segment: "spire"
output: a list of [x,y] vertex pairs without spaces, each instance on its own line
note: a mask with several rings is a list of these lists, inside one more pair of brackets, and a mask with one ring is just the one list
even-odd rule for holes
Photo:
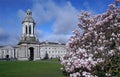
[[32,13],[30,9],[28,9],[26,13],[28,14],[26,15],[32,15]]
[[35,24],[35,22],[33,18],[32,17],[32,13],[30,9],[29,8],[26,12],[26,16],[22,23],[27,22],[31,22]]

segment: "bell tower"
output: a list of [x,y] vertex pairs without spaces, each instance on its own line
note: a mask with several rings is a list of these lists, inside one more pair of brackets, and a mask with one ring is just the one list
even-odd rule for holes
[[29,8],[26,13],[26,16],[22,22],[22,26],[23,24],[22,29],[22,37],[19,43],[19,44],[24,43],[31,43],[29,44],[34,43],[39,43],[39,40],[36,38],[35,33],[35,28],[34,30],[35,26],[35,22],[33,18],[32,17],[32,13]]
[[23,32],[22,36],[34,36],[34,34],[35,22],[33,18],[32,17],[32,13],[29,8],[26,13],[27,15],[25,18],[22,23],[23,27]]
[[18,44],[19,50],[18,60],[40,60],[40,43],[35,34],[35,22],[33,18],[32,17],[32,13],[29,8],[26,12],[26,16],[22,22],[22,35],[20,40]]

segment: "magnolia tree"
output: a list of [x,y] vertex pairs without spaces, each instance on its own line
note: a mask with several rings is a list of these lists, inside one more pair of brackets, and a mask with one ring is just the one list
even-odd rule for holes
[[[71,77],[111,77],[115,76],[116,77],[120,76],[120,10],[118,6],[118,2],[109,5],[109,8],[106,13],[98,15],[92,15],[88,12],[82,12],[80,16],[79,17],[79,23],[78,25],[79,29],[77,29],[73,32],[74,34],[70,39],[67,45],[67,54],[62,58],[61,59],[61,63],[63,66],[64,67],[60,69],[68,76]],[[83,34],[80,34],[80,30],[82,29],[83,30]]]

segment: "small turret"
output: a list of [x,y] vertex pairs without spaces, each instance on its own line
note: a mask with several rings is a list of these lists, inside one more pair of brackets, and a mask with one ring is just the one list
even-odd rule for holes
[[22,23],[27,22],[31,22],[35,24],[35,22],[33,18],[32,17],[32,13],[30,9],[28,9],[26,13],[27,14],[25,18],[22,22]]

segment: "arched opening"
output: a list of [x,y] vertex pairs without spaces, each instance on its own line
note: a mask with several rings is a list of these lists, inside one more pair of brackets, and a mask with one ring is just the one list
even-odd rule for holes
[[31,34],[31,25],[29,25],[29,34]]
[[29,48],[30,52],[30,56],[29,59],[30,61],[34,60],[34,48],[32,47]]
[[9,55],[6,55],[6,59],[10,58],[9,57]]
[[26,27],[26,31],[25,29],[27,35],[27,25],[24,27]]
[[9,55],[6,55],[6,60],[10,60]]

